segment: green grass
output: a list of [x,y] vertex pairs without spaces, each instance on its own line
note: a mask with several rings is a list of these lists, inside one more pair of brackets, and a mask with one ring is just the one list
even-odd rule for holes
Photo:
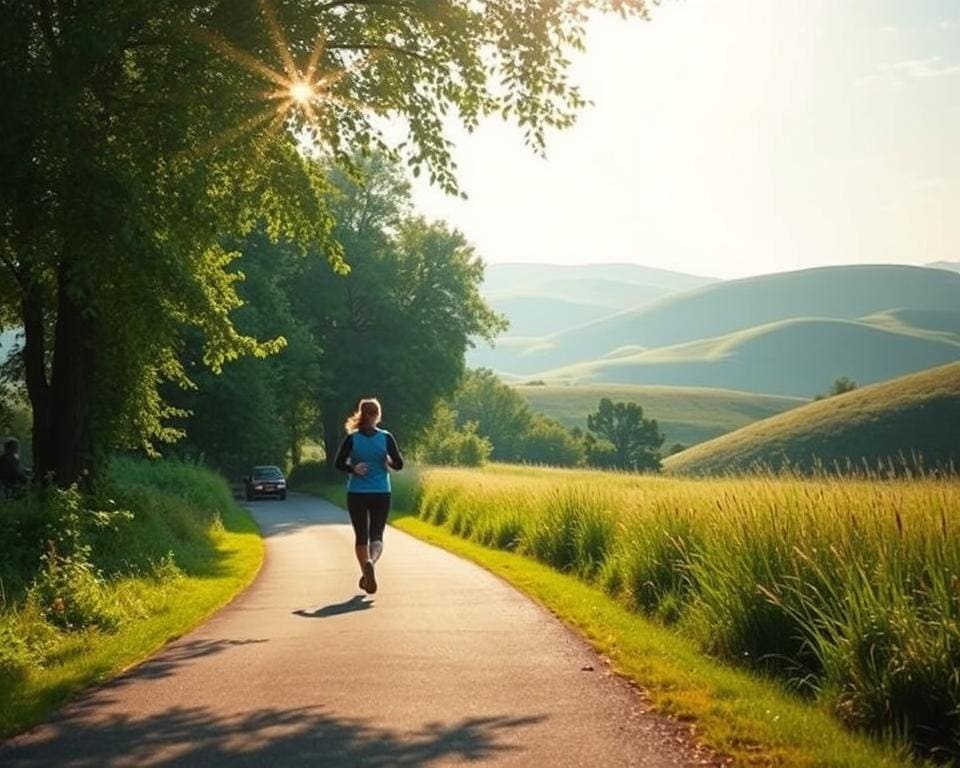
[[960,431],[954,425],[960,424],[960,363],[954,363],[857,390],[840,396],[816,402],[752,424],[668,458],[663,465],[668,472],[688,474],[715,474],[749,470],[759,463],[776,469],[785,464],[807,471],[819,460],[829,469],[837,462],[844,469],[850,459],[857,468],[864,461],[875,467],[878,462],[904,457],[909,465],[914,454],[920,456],[926,468],[953,464],[960,468]]
[[[259,532],[249,515],[234,503],[223,480],[202,469],[174,463],[119,460],[112,469],[108,492],[77,507],[51,520],[62,531],[79,521],[80,552],[69,555],[61,542],[57,569],[69,578],[56,578],[57,570],[36,559],[26,541],[13,559],[20,566],[19,587],[9,592],[0,612],[0,639],[8,645],[0,653],[0,735],[8,735],[44,719],[76,691],[109,678],[150,655],[168,641],[187,632],[227,602],[251,582],[262,562],[263,548]],[[96,515],[87,506],[115,512],[106,526],[90,531],[87,521]],[[0,509],[0,522],[13,528],[18,509]],[[35,499],[30,509],[19,510],[38,517],[46,513]],[[115,513],[127,509],[133,516]],[[7,571],[7,583],[16,582]]]
[[[960,483],[942,479],[897,480],[779,477],[692,479],[492,465],[481,470],[426,469],[398,507],[415,509],[420,521],[397,521],[402,528],[432,535],[445,546],[455,547],[455,536],[473,543],[459,549],[513,579],[506,566],[528,575],[516,577],[517,583],[588,634],[618,665],[646,688],[661,709],[695,718],[705,742],[747,764],[755,751],[758,764],[811,765],[883,765],[864,739],[847,735],[839,723],[881,739],[912,743],[918,753],[960,757],[960,599],[955,589],[960,573]],[[707,661],[696,650],[743,669],[739,672]],[[756,716],[769,710],[771,722]]]
[[556,419],[570,427],[578,426],[585,430],[587,414],[595,411],[601,397],[608,397],[616,401],[631,401],[642,405],[646,417],[656,419],[666,438],[665,445],[669,446],[676,442],[691,445],[711,439],[751,423],[804,404],[804,399],[707,388],[605,384],[572,386],[516,386],[516,390],[534,410]]

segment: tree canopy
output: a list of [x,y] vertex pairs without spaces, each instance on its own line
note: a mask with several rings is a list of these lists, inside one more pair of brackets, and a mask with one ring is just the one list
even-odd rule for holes
[[[34,416],[34,450],[37,473],[73,483],[117,445],[146,448],[179,435],[167,424],[172,411],[159,392],[164,380],[189,385],[181,360],[186,328],[200,335],[202,363],[214,371],[241,355],[263,356],[281,349],[283,338],[260,338],[239,332],[231,317],[240,302],[229,242],[260,228],[272,239],[323,249],[334,271],[344,269],[340,251],[331,244],[330,182],[315,158],[318,151],[347,164],[357,151],[388,147],[380,128],[387,116],[406,126],[406,138],[390,149],[449,192],[458,189],[443,121],[453,115],[470,129],[485,115],[499,113],[519,126],[528,144],[542,148],[547,128],[568,126],[584,100],[567,76],[569,51],[583,46],[585,20],[591,10],[644,14],[644,0],[585,0],[542,3],[525,0],[398,0],[394,2],[269,0],[135,0],[106,4],[92,0],[0,0],[0,84],[6,100],[0,120],[0,324],[24,328],[23,372]],[[456,235],[411,222],[400,237],[403,248],[445,249],[457,244]]]
[[599,402],[597,411],[587,416],[588,430],[599,438],[609,442],[613,448],[616,466],[640,471],[645,470],[658,470],[660,466],[660,448],[664,441],[664,436],[659,432],[657,420],[644,418],[642,406],[631,402],[614,402],[608,398],[602,398]]
[[333,235],[352,266],[348,277],[338,278],[322,258],[311,261],[293,289],[292,302],[296,315],[303,320],[324,355],[324,364],[330,372],[319,394],[325,448],[330,461],[341,437],[343,420],[360,396],[377,395],[383,404],[386,424],[407,440],[414,440],[429,421],[439,398],[453,393],[464,372],[464,351],[477,338],[491,338],[505,323],[485,305],[479,293],[484,267],[462,235],[439,223],[430,223],[409,213],[409,189],[398,167],[376,156],[362,165],[364,182],[360,183],[339,172],[333,180],[337,193],[330,206],[337,223]]

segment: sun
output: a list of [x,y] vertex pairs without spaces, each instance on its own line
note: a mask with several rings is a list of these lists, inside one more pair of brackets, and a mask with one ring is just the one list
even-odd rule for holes
[[314,99],[316,95],[312,86],[307,81],[300,81],[292,84],[289,89],[289,94],[291,99],[300,104],[304,104],[308,103]]
[[[281,69],[274,68],[258,57],[238,47],[216,32],[194,28],[187,33],[217,53],[231,60],[269,83],[273,87],[257,95],[265,102],[264,110],[243,123],[223,132],[211,142],[209,149],[231,142],[250,131],[264,128],[273,131],[289,125],[291,114],[296,112],[303,116],[308,124],[315,126],[320,122],[319,109],[338,105],[355,109],[377,111],[375,106],[354,100],[334,92],[336,84],[352,75],[345,67],[320,73],[320,65],[326,46],[322,32],[318,34],[305,66],[298,66],[276,15],[272,0],[259,0],[260,9],[270,37],[280,58]],[[381,55],[381,50],[369,53],[350,68],[355,71],[371,66]]]

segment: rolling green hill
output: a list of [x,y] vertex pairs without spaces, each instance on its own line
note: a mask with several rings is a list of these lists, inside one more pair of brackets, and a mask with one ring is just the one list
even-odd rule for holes
[[544,336],[589,323],[627,309],[635,308],[668,294],[707,284],[709,279],[627,264],[607,264],[570,266],[516,263],[488,265],[482,293],[489,304],[508,318],[511,324],[505,338]]
[[529,295],[518,295],[503,297],[488,297],[487,302],[494,310],[506,316],[511,323],[506,335],[525,337],[542,335],[560,328],[569,328],[607,316],[613,311],[609,306],[581,302],[549,296]]
[[914,333],[926,331],[934,338],[943,337],[960,341],[960,311],[945,311],[914,309],[895,309],[867,316],[861,319],[871,324],[885,327],[896,330]]
[[[675,294],[585,325],[515,345],[499,345],[493,349],[477,349],[471,356],[471,363],[515,374],[528,374],[595,359],[623,346],[661,347],[717,337],[783,320],[818,317],[850,320],[900,307],[949,312],[960,308],[960,274],[922,267],[858,265],[812,269],[712,284],[680,294]],[[667,383],[718,384],[712,381],[675,380]],[[832,361],[834,369],[842,367],[843,355]],[[741,385],[724,383],[737,389]],[[768,364],[778,365],[776,358]]]
[[[610,315],[622,310],[635,308],[655,299],[668,295],[672,292],[659,287],[626,280],[620,282],[610,278],[561,278],[545,280],[534,284],[523,285],[514,289],[485,293],[485,297],[492,302],[508,300],[516,301],[526,299],[548,298],[603,306],[606,310],[605,315]],[[552,328],[548,333],[553,333],[568,327],[566,318],[560,317],[564,325]]]
[[960,272],[960,262],[956,261],[938,261],[925,265],[931,268],[940,269],[950,271]]
[[665,447],[677,443],[692,445],[731,431],[753,422],[804,404],[807,400],[726,390],[688,387],[665,387],[610,384],[579,386],[517,386],[516,391],[523,396],[533,410],[559,420],[567,426],[586,429],[586,415],[595,410],[601,397],[641,404],[647,418],[655,418],[666,437]]
[[664,465],[668,472],[690,474],[714,474],[748,470],[760,463],[777,470],[786,464],[802,470],[810,470],[818,459],[827,467],[865,461],[872,466],[891,457],[921,455],[925,468],[952,465],[960,468],[960,363],[954,363],[857,390],[846,394],[812,403],[749,425],[731,433],[693,447],[667,459]]
[[811,397],[825,390],[834,378],[843,375],[862,383],[873,383],[960,359],[960,340],[947,334],[889,328],[857,321],[809,318],[776,322],[714,338],[595,360],[545,372],[536,376],[549,382],[580,384],[606,382],[713,387],[805,397]]
[[585,281],[600,281],[601,286],[628,283],[649,287],[664,293],[688,290],[715,282],[715,279],[626,263],[567,265],[532,263],[496,263],[486,265],[483,292],[486,296],[506,292],[518,292],[551,295],[561,295],[580,300],[594,300],[580,295],[569,296],[568,290],[576,290],[575,283]]

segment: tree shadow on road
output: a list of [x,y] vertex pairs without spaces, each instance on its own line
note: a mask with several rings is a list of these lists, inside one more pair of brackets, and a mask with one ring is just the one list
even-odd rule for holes
[[129,714],[115,714],[91,724],[76,721],[51,724],[24,744],[0,747],[0,763],[9,768],[31,768],[45,764],[76,768],[123,766],[320,766],[338,768],[349,766],[398,767],[427,766],[436,762],[472,762],[521,749],[514,738],[505,744],[500,737],[543,720],[543,716],[525,717],[496,716],[464,718],[458,722],[426,724],[416,732],[401,733],[381,725],[354,719],[336,718],[315,707],[295,709],[268,708],[226,716],[201,707],[175,707],[161,713],[140,718]]
[[373,601],[368,601],[364,595],[356,595],[343,602],[331,604],[315,610],[300,609],[293,611],[293,614],[305,618],[322,618],[371,609],[374,605]]
[[162,650],[155,656],[147,660],[130,671],[104,685],[100,690],[108,690],[120,687],[145,679],[160,679],[169,677],[177,673],[180,667],[194,660],[225,652],[232,648],[269,642],[267,638],[238,640],[228,639],[201,639],[175,642]]

